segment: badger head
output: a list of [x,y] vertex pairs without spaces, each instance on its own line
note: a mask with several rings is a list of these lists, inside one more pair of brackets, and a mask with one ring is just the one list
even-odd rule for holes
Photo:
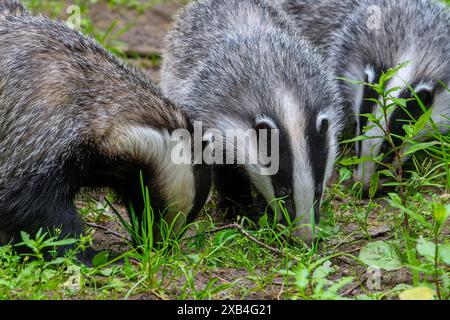
[[[408,160],[408,156],[404,156],[411,145],[406,145],[402,148],[403,138],[406,134],[404,125],[413,124],[426,112],[431,108],[431,117],[436,125],[443,131],[448,131],[448,117],[450,113],[450,93],[438,82],[444,80],[431,75],[430,69],[421,69],[417,62],[413,60],[399,71],[393,78],[388,81],[385,92],[390,92],[387,104],[391,104],[396,98],[404,99],[406,106],[397,106],[385,114],[384,110],[374,100],[382,101],[382,97],[371,87],[367,85],[363,88],[362,98],[356,106],[356,121],[357,135],[364,136],[364,140],[356,142],[356,153],[362,162],[356,167],[354,176],[356,181],[360,182],[366,195],[371,187],[371,181],[377,171],[389,168],[398,169],[400,163]],[[365,70],[365,83],[378,83],[382,73],[388,70],[375,65],[368,65]],[[412,138],[419,142],[428,138],[432,130],[429,124],[416,136]],[[368,120],[367,114],[373,114],[375,118],[381,120],[378,125]],[[392,141],[385,138],[388,134],[392,136]],[[377,186],[381,190],[381,183]]]
[[[257,146],[249,147],[255,151],[262,144],[264,149],[270,150],[270,162],[259,160],[257,165],[246,165],[245,168],[253,184],[265,199],[278,221],[284,223],[288,221],[294,222],[293,236],[308,242],[314,238],[313,226],[319,223],[320,217],[320,208],[325,187],[332,174],[333,167],[337,153],[337,138],[340,127],[339,123],[340,113],[335,101],[325,99],[326,103],[320,99],[300,97],[290,90],[283,90],[274,95],[274,102],[278,108],[272,108],[270,113],[255,115],[253,127],[257,133]],[[283,214],[276,199],[280,199],[288,214],[288,218]]]

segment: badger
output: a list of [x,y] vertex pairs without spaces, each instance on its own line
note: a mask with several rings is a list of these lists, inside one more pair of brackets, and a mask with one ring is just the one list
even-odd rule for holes
[[293,22],[298,27],[303,31],[303,35],[309,40],[320,50],[322,54],[326,52],[332,42],[334,31],[338,30],[342,27],[354,8],[358,6],[358,2],[354,0],[337,2],[337,0],[272,0],[275,5],[286,13]]
[[18,15],[29,14],[28,10],[24,7],[20,1],[16,0],[1,0],[0,3],[0,13],[2,16],[13,15]]
[[138,218],[145,208],[140,179],[149,187],[151,204],[158,221],[160,212],[168,221],[183,212],[191,222],[203,206],[211,185],[211,170],[205,165],[176,164],[172,159],[172,148],[180,143],[188,144],[185,149],[192,149],[188,140],[176,139],[176,133],[182,130],[191,133],[193,128],[185,112],[164,96],[150,78],[141,71],[118,60],[97,43],[62,23],[39,16],[32,16],[15,1],[0,1],[0,10],[0,123],[0,236],[3,243],[19,241],[21,230],[33,235],[40,229],[45,231],[58,229],[61,237],[79,237],[83,232],[82,220],[74,205],[74,199],[82,188],[108,187],[116,191],[127,207],[132,207]]
[[[394,168],[399,166],[399,160],[395,156],[390,145],[384,138],[384,131],[390,130],[397,148],[401,143],[399,136],[405,136],[404,125],[419,118],[424,112],[416,98],[414,92],[428,109],[432,109],[432,118],[441,134],[448,133],[450,126],[450,93],[446,88],[450,83],[450,38],[449,34],[450,16],[448,9],[435,1],[419,0],[372,0],[350,1],[344,5],[341,1],[333,0],[285,0],[282,7],[313,41],[321,47],[337,77],[368,83],[378,83],[382,74],[401,64],[407,63],[387,84],[386,90],[399,88],[390,94],[395,98],[409,99],[406,105],[407,113],[403,108],[398,108],[388,116],[388,121],[382,121],[382,129],[367,119],[366,114],[374,114],[377,119],[383,118],[382,109],[372,100],[381,98],[369,85],[360,85],[344,80],[339,81],[339,85],[347,115],[354,124],[357,135],[365,135],[368,139],[355,143],[357,156],[364,160],[355,170],[355,179],[360,182],[366,191],[370,188],[371,179],[378,167],[377,162],[369,160],[385,154],[384,164],[392,164]],[[428,139],[431,129],[429,125],[415,138],[419,141]],[[315,26],[319,26],[319,31],[315,30]]]
[[[264,201],[260,212],[267,208],[276,214],[277,207],[274,199],[283,199],[289,214],[287,219],[281,214],[277,215],[279,222],[296,221],[293,237],[307,241],[312,239],[314,231],[310,226],[319,221],[319,210],[324,189],[332,171],[337,152],[337,138],[340,128],[341,107],[336,85],[318,53],[281,11],[262,0],[202,0],[190,4],[177,15],[174,24],[165,41],[161,79],[162,92],[177,102],[182,102],[191,118],[202,123],[204,128],[224,133],[230,130],[255,130],[261,138],[249,141],[249,145],[240,148],[226,142],[216,144],[219,150],[222,146],[226,153],[235,153],[235,160],[248,150],[256,150],[259,144],[278,145],[279,167],[272,172],[263,171],[267,165],[260,156],[255,163],[240,163],[236,162],[215,163],[213,180],[219,195],[219,208],[235,214],[248,212],[257,205],[261,197]],[[278,134],[265,141],[262,137],[269,132]]]

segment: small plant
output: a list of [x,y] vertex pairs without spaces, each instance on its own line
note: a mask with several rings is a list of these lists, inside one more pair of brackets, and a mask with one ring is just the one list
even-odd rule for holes
[[339,294],[339,291],[354,282],[354,277],[343,277],[336,281],[333,281],[328,278],[337,270],[333,267],[329,258],[324,258],[308,266],[301,263],[296,273],[296,284],[300,292],[298,297],[302,299],[321,300],[344,300],[345,298]]
[[[379,83],[358,83],[372,88],[378,95],[380,99],[370,99],[381,111],[381,117],[377,118],[374,114],[368,114],[360,115],[367,118],[370,126],[365,128],[365,132],[375,126],[384,134],[380,137],[368,137],[364,135],[344,142],[353,143],[375,138],[381,138],[389,144],[390,150],[385,154],[381,154],[375,158],[358,159],[354,157],[343,159],[341,165],[350,166],[368,161],[373,161],[381,168],[371,179],[370,197],[372,202],[379,185],[379,180],[382,175],[392,180],[383,186],[396,187],[399,193],[390,193],[388,201],[392,208],[396,208],[402,214],[404,223],[399,228],[400,242],[386,242],[370,243],[361,250],[360,259],[368,265],[377,267],[386,270],[395,270],[406,267],[411,270],[414,286],[419,288],[422,278],[431,287],[437,298],[444,299],[448,294],[448,269],[445,265],[448,243],[442,241],[440,235],[448,216],[448,207],[443,206],[440,202],[434,202],[431,207],[424,211],[413,207],[409,202],[419,190],[426,188],[448,189],[449,163],[449,135],[443,135],[431,119],[432,109],[427,109],[411,86],[407,85],[413,96],[411,99],[396,98],[394,94],[399,88],[387,89],[387,83],[408,63],[403,63],[381,75]],[[399,108],[411,117],[403,123],[404,136],[400,136],[390,131],[389,123],[390,115]],[[420,118],[414,119],[407,110],[407,103],[412,100],[416,100],[424,113]],[[417,139],[425,128],[431,128],[430,139],[426,141]],[[408,180],[405,175],[406,170],[405,162],[410,159],[413,166]],[[396,160],[396,165],[382,161],[392,152]],[[429,158],[421,161],[419,152]],[[425,199],[421,198],[421,205],[425,204]],[[433,218],[433,222],[428,221]]]
[[25,246],[32,250],[32,253],[27,255],[35,258],[41,261],[45,260],[45,256],[48,252],[54,259],[56,257],[58,252],[58,248],[62,247],[66,247],[77,243],[77,239],[67,239],[59,240],[59,231],[56,231],[56,236],[51,236],[46,232],[44,233],[40,228],[36,234],[34,239],[30,237],[30,235],[22,231],[21,234],[22,241],[15,246],[20,247]]

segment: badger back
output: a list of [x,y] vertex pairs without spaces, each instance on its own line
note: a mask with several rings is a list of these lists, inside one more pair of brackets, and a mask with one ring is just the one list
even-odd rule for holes
[[0,19],[4,19],[8,17],[9,16],[13,16],[28,15],[29,13],[27,9],[17,0],[0,0]]
[[280,6],[289,16],[302,31],[304,35],[325,53],[331,44],[334,32],[341,29],[348,17],[358,5],[358,1],[323,0],[278,0]]
[[[234,0],[226,1],[204,0],[190,3],[177,14],[171,29],[165,39],[165,44],[161,84],[164,93],[171,92],[171,97],[176,99],[183,91],[185,81],[192,76],[193,70],[198,70],[204,60],[208,58],[213,50],[220,50],[220,46],[226,46],[226,38],[223,32],[227,30],[235,33],[239,31],[245,32],[258,27],[280,29],[284,28],[291,33],[297,32],[290,21],[284,17],[283,13],[271,6],[263,0],[245,1]],[[260,23],[267,20],[267,24]]]
[[[55,199],[67,191],[57,187],[64,183],[68,186],[68,199],[82,186],[111,186],[127,194],[139,188],[139,168],[151,174],[147,183],[151,186],[150,191],[161,198],[162,209],[171,205],[174,213],[181,211],[187,213],[194,207],[196,198],[196,176],[191,165],[177,165],[171,160],[172,133],[180,128],[192,133],[192,127],[185,113],[173,103],[169,101],[143,72],[125,65],[96,43],[61,23],[44,18],[24,15],[10,17],[0,21],[0,107],[2,115],[0,119],[0,204],[3,208],[10,191],[40,188],[51,194],[50,199]],[[136,185],[128,184],[136,174]],[[186,141],[186,150],[192,146]],[[139,199],[140,194],[137,190],[135,197]]]

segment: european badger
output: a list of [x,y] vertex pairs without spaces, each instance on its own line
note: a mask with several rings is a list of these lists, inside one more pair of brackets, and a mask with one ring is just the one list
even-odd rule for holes
[[0,233],[2,242],[20,240],[19,231],[34,233],[39,229],[60,228],[62,237],[82,235],[82,222],[73,204],[74,198],[82,187],[112,187],[121,197],[125,205],[132,204],[137,215],[143,212],[143,199],[140,183],[140,171],[150,189],[152,206],[155,212],[167,210],[168,219],[179,212],[186,213],[191,221],[201,209],[209,192],[211,178],[206,166],[176,165],[171,160],[172,147],[177,142],[171,140],[171,133],[178,129],[186,129],[192,132],[193,128],[184,112],[164,97],[151,79],[138,70],[123,64],[95,42],[61,23],[52,21],[44,17],[35,17],[25,11],[8,10],[19,3],[12,1],[1,1],[0,6],[0,144]]
[[[316,43],[324,41],[329,43],[322,46],[328,58],[328,63],[335,69],[336,76],[371,83],[377,83],[382,73],[404,62],[410,61],[387,85],[387,90],[400,87],[398,91],[392,93],[395,97],[414,98],[406,83],[410,84],[425,106],[432,109],[432,117],[442,134],[448,132],[450,125],[450,94],[439,82],[450,85],[450,38],[449,34],[450,16],[447,9],[435,1],[417,0],[368,0],[343,2],[336,0],[285,0],[283,7]],[[356,134],[374,138],[356,144],[357,155],[362,158],[376,157],[382,153],[387,155],[384,162],[398,164],[388,143],[382,139],[383,133],[381,129],[367,122],[367,118],[361,114],[374,113],[377,118],[381,118],[381,108],[367,99],[378,99],[378,94],[368,86],[357,85],[346,81],[340,81],[340,87],[347,110],[347,114],[355,115]],[[385,130],[388,125],[392,134],[401,136],[405,134],[403,127],[406,121],[419,118],[423,113],[418,102],[413,99],[406,105],[409,115],[401,108],[390,114],[387,125],[382,121]],[[361,182],[366,190],[370,187],[370,181],[377,168],[375,161],[366,161],[358,166],[355,173],[356,180]],[[427,127],[418,138],[423,139],[429,130]],[[402,143],[400,139],[393,138],[396,144]],[[316,30],[316,26],[320,26],[320,36]]]
[[[340,128],[340,105],[335,84],[323,64],[319,55],[278,10],[261,0],[203,0],[189,4],[177,17],[173,29],[167,37],[162,72],[162,87],[164,93],[179,102],[183,102],[192,118],[201,121],[206,129],[213,129],[223,133],[231,129],[249,130],[254,129],[261,135],[264,131],[279,132],[279,141],[268,140],[269,144],[279,143],[279,170],[268,175],[263,174],[264,162],[259,158],[257,163],[229,163],[215,166],[215,184],[220,196],[220,208],[236,213],[241,207],[245,210],[252,206],[252,185],[265,200],[264,209],[270,204],[275,209],[274,198],[285,198],[291,221],[298,220],[298,227],[294,231],[294,235],[306,240],[312,239],[311,212],[318,223],[321,200],[326,183],[331,175],[337,151],[337,135]],[[253,139],[247,149],[224,143],[225,153],[236,153],[238,158],[247,151],[256,152],[258,142]]]
[[356,7],[358,2],[354,0],[348,0],[339,2],[336,0],[270,0],[286,12],[295,24],[298,27],[303,31],[303,35],[324,53],[332,43],[334,31],[341,29],[348,17],[352,14],[352,10]]

